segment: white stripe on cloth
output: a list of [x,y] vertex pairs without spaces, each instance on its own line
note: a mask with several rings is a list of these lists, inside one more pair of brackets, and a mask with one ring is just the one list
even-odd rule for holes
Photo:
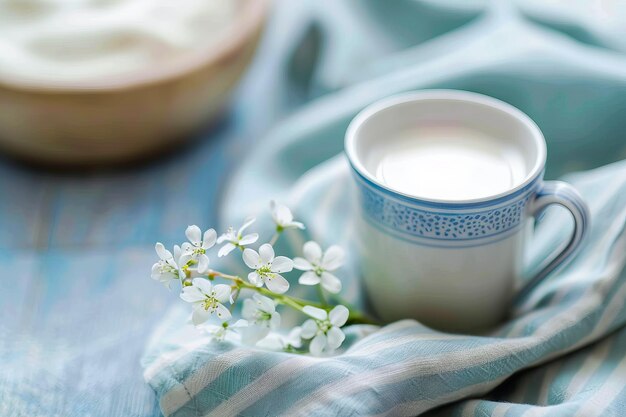
[[535,406],[525,411],[520,417],[542,417],[550,414],[547,413],[554,412],[554,408],[558,408],[562,404],[556,404],[558,405],[548,406]]
[[584,403],[575,416],[576,417],[590,417],[603,416],[604,411],[611,406],[611,404],[615,399],[624,389],[624,382],[626,379],[626,357],[621,360],[617,366],[604,382],[601,388],[597,390],[590,398],[586,399]]
[[[384,412],[371,417],[381,417],[385,416],[404,417],[412,417],[421,412],[435,407],[442,402],[447,403],[455,400],[459,395],[466,396],[473,394],[484,394],[488,392],[493,388],[494,384],[497,385],[504,381],[507,377],[502,377],[495,380],[478,383],[461,389],[453,393],[449,393],[437,399],[426,399],[408,402],[399,404]],[[473,407],[469,407],[471,414],[463,414],[463,417],[474,417],[474,411],[479,402],[478,400],[472,400]]]
[[505,403],[500,403],[495,406],[492,412],[491,417],[504,417],[507,412],[511,407],[511,404]]
[[183,406],[223,373],[237,363],[255,353],[252,349],[235,349],[218,356],[208,362],[200,368],[194,371],[192,375],[181,384],[176,386],[162,396],[160,403],[163,414],[167,417],[175,412]]
[[[373,340],[377,340],[382,336],[388,337],[395,333],[418,325],[417,321],[410,319],[405,319],[392,323],[381,328],[374,335],[377,337]],[[348,350],[348,352],[358,349],[371,343],[372,336],[369,338],[361,339],[353,344]]]
[[610,338],[601,342],[600,342],[584,361],[578,370],[574,375],[570,381],[564,392],[564,397],[568,399],[572,398],[581,392],[581,391],[603,364],[610,352],[611,347],[614,341]]
[[423,341],[437,341],[460,340],[472,340],[471,336],[437,333],[431,334],[413,334],[404,336],[396,337],[392,339],[379,342],[379,343],[366,346],[355,350],[351,349],[340,357],[343,358],[366,356],[373,354],[378,353],[387,349],[396,348],[405,344],[412,343],[419,343]]
[[322,361],[321,359],[305,356],[295,356],[280,363],[270,368],[251,383],[240,390],[235,394],[204,416],[209,417],[235,416],[258,400],[274,390],[291,378],[297,375],[304,369]]
[[558,360],[546,366],[545,372],[542,378],[541,385],[539,391],[539,396],[537,400],[537,405],[544,406],[549,404],[550,387],[560,370],[563,365],[562,361]]

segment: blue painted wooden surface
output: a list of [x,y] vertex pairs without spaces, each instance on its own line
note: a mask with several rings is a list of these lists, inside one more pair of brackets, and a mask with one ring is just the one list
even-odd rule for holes
[[153,245],[157,239],[170,243],[181,239],[184,228],[190,221],[209,225],[215,218],[215,202],[243,141],[237,129],[237,108],[208,133],[206,137],[176,154],[134,169],[85,175],[57,174],[29,169],[4,161],[0,165],[0,263],[2,271],[0,293],[0,416],[154,416],[160,414],[151,389],[143,381],[139,361],[146,339],[165,309],[176,299],[150,280],[148,271],[154,260]]
[[234,159],[230,154],[241,140],[234,128],[237,112],[217,126],[200,141],[177,154],[132,170],[84,175],[58,174],[32,170],[3,161],[0,167],[0,263],[2,271],[0,293],[0,416],[152,416],[160,414],[151,390],[143,381],[139,361],[146,339],[163,312],[176,299],[150,280],[148,272],[154,258],[152,246],[157,239],[171,243],[181,239],[181,232],[189,222],[211,223],[214,219],[215,201]]

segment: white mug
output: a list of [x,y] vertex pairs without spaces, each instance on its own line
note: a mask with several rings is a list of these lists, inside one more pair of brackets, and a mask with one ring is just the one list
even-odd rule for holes
[[[538,126],[526,115],[511,105],[487,96],[455,90],[426,90],[392,97],[371,105],[355,117],[346,133],[345,150],[352,168],[358,199],[355,216],[362,273],[371,304],[382,319],[389,320],[411,317],[436,328],[452,331],[479,331],[493,326],[503,320],[515,298],[526,294],[550,273],[573,255],[586,234],[588,219],[588,208],[576,190],[568,184],[557,181],[543,181],[546,152],[545,140]],[[519,182],[495,194],[472,198],[431,198],[398,191],[381,180],[371,160],[379,160],[387,143],[401,132],[431,124],[474,127],[491,134],[508,147],[516,151],[524,170]],[[561,205],[570,211],[574,220],[574,231],[569,242],[560,253],[548,257],[539,273],[521,286],[524,247],[533,229],[528,226],[542,210],[552,204]],[[428,185],[428,174],[418,180]]]

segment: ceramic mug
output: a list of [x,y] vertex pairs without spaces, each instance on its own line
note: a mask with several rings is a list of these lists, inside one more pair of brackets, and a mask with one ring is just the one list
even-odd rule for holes
[[[575,189],[565,182],[542,180],[546,158],[546,142],[538,126],[526,115],[512,106],[496,99],[478,94],[451,90],[425,90],[388,98],[366,108],[352,121],[346,133],[345,148],[356,184],[357,201],[355,217],[363,280],[372,305],[381,318],[389,320],[411,317],[436,328],[453,331],[476,331],[494,326],[505,318],[515,297],[523,296],[575,253],[586,234],[589,215],[587,206]],[[434,199],[397,191],[380,180],[371,161],[385,151],[385,143],[400,132],[433,123],[473,127],[486,131],[518,152],[525,168],[522,179],[515,185],[499,193],[478,198]],[[573,234],[563,250],[548,257],[539,272],[522,286],[524,248],[533,230],[532,222],[543,209],[552,204],[560,205],[571,212],[574,222]]]

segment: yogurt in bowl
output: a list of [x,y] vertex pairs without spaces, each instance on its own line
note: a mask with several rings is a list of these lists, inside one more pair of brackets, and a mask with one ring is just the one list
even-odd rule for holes
[[0,0],[0,78],[13,79],[23,79],[39,82],[71,82],[95,80],[130,74],[181,59],[216,42],[235,18],[239,2],[229,0]]
[[231,91],[252,59],[269,10],[270,0],[0,0],[0,148],[23,159],[66,167],[92,166],[133,160],[174,146],[212,119],[223,109]]

